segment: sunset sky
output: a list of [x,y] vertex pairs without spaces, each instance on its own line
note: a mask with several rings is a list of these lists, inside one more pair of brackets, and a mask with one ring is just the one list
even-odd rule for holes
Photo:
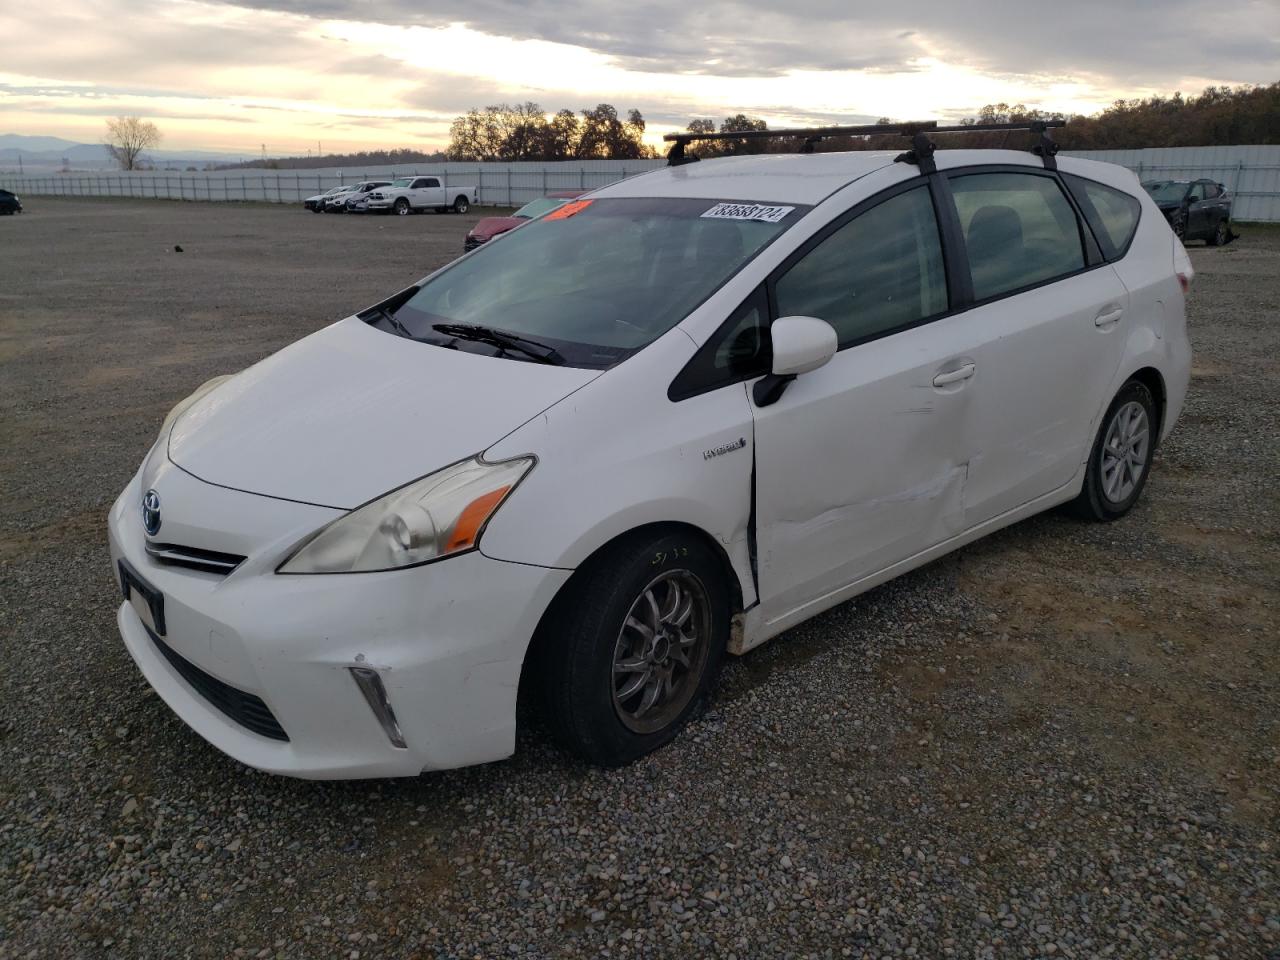
[[303,154],[320,140],[326,153],[373,147],[444,147],[450,120],[473,105],[534,100],[548,110],[590,107],[602,101],[644,113],[651,142],[692,119],[748,112],[774,125],[856,121],[887,115],[900,119],[959,118],[992,101],[1022,102],[1070,112],[1093,112],[1118,98],[1280,79],[1280,1],[1222,0],[1211,7],[1189,2],[1085,2],[902,0],[876,4],[815,0],[780,4],[758,0],[637,0],[631,3],[477,0],[239,0],[58,0],[52,5],[0,0],[9,39],[0,58],[0,133],[53,135],[90,143],[102,140],[105,117],[131,113],[154,120],[164,133],[163,148]]

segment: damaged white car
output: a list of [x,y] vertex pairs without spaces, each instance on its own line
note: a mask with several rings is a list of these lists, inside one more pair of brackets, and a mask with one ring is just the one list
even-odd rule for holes
[[671,166],[600,189],[447,266],[381,304],[311,335],[235,376],[210,382],[177,407],[108,517],[112,558],[123,596],[117,621],[127,647],[153,688],[194,730],[229,755],[260,769],[313,779],[394,776],[501,759],[514,751],[518,692],[537,696],[559,741],[591,763],[622,764],[668,742],[708,698],[724,655],[746,651],[813,615],[990,532],[1061,503],[1100,521],[1125,515],[1142,492],[1157,444],[1175,425],[1188,383],[1190,354],[1183,313],[1191,266],[1163,216],[1130,173],[1112,165],[1010,151],[939,151],[931,163],[871,152],[736,157]]

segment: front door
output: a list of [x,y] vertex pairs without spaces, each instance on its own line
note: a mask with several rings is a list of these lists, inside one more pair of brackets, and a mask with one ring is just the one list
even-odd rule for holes
[[765,624],[797,620],[841,589],[958,533],[963,519],[964,490],[972,448],[970,422],[976,394],[985,386],[984,356],[964,314],[951,315],[938,226],[929,186],[918,182],[821,234],[771,284],[774,316],[807,315],[824,319],[836,329],[842,348],[826,366],[797,378],[774,404],[755,408],[757,566]]

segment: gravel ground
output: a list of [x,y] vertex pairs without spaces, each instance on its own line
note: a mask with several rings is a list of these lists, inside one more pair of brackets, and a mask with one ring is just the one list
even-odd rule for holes
[[1196,361],[1190,402],[1135,512],[1113,526],[1087,526],[1054,514],[1030,520],[831,611],[726,667],[713,709],[668,749],[617,772],[586,769],[559,756],[536,727],[522,732],[516,757],[495,765],[404,781],[315,784],[257,774],[220,755],[178,721],[144,683],[117,638],[103,514],[146,450],[167,408],[208,376],[237,369],[407,283],[457,252],[469,217],[335,218],[275,207],[31,199],[26,216],[0,219],[0,481],[0,890],[0,957],[1001,957],[1280,958],[1280,688],[1277,466],[1280,462],[1280,230],[1248,229],[1231,247],[1191,251],[1199,275],[1190,308]]

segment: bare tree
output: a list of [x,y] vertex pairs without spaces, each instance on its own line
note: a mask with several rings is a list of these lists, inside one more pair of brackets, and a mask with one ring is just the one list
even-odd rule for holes
[[161,134],[155,124],[137,117],[121,117],[107,120],[107,137],[106,148],[123,170],[136,170],[140,154],[145,150],[155,146],[160,142]]

